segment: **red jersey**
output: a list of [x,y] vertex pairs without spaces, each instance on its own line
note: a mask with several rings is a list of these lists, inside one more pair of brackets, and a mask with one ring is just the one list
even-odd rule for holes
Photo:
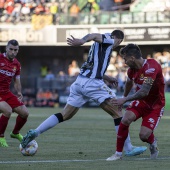
[[137,70],[138,69],[133,69],[129,68],[128,73],[128,77],[132,80],[133,80],[136,85],[136,91],[137,91],[141,88],[144,81],[144,78],[149,77],[153,79],[154,81],[149,93],[148,96],[147,96],[140,100],[142,101],[146,104],[147,104],[149,108],[154,109],[162,108],[165,104],[164,85],[165,87],[164,79],[161,66],[156,60],[152,59],[146,59],[141,69]]
[[20,76],[21,65],[20,64],[16,58],[15,57],[13,61],[8,60],[5,55],[6,54],[0,54],[0,94],[2,94],[6,93],[10,91],[10,85],[12,81],[12,78],[18,76]]

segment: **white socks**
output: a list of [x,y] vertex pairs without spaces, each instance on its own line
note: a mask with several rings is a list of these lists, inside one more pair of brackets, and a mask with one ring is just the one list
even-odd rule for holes
[[38,135],[42,133],[55,126],[59,123],[59,122],[58,118],[54,115],[52,115],[49,117],[43,122],[35,129],[37,131]]

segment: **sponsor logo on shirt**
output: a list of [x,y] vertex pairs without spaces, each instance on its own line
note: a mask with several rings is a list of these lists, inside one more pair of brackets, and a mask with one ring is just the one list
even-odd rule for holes
[[14,65],[13,72],[16,72],[16,67]]
[[146,74],[153,73],[154,73],[155,69],[156,68],[151,68],[145,71]]
[[16,74],[5,70],[1,70],[0,68],[0,73],[4,74],[4,75],[13,77],[13,76]]

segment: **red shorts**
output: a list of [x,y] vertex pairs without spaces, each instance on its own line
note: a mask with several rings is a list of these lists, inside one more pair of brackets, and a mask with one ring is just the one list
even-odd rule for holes
[[136,101],[131,102],[127,109],[125,109],[131,111],[136,115],[136,119],[135,121],[140,118],[142,118],[142,122],[141,126],[143,126],[147,127],[152,130],[154,130],[157,126],[160,120],[162,115],[163,115],[164,109],[164,105],[162,108],[156,109],[151,109],[144,103],[137,100],[134,100]]
[[0,102],[4,101],[10,105],[12,109],[22,105],[24,105],[23,102],[22,103],[19,99],[18,101],[17,95],[16,97],[13,93],[9,92],[5,94],[0,94]]

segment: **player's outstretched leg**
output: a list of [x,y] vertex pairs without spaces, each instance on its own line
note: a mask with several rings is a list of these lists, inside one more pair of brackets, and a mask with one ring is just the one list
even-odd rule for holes
[[132,150],[128,151],[125,152],[125,156],[134,156],[139,155],[146,151],[147,149],[147,147],[146,146],[142,146],[136,147],[138,146],[134,146],[133,145]]
[[13,138],[17,139],[21,142],[23,138],[23,136],[19,133],[20,134],[15,134],[11,132],[10,135],[11,138]]
[[30,130],[29,130],[25,136],[23,138],[21,142],[22,147],[25,148],[28,144],[30,142],[38,136],[37,132],[35,131],[37,130],[32,129]]
[[21,142],[22,147],[25,148],[28,144],[28,143],[34,139],[40,134],[52,128],[58,124],[59,123],[63,122],[63,117],[61,113],[57,113],[55,114],[54,114],[49,117],[40,124],[36,129],[32,129],[28,131],[26,135],[24,136],[22,141]]

